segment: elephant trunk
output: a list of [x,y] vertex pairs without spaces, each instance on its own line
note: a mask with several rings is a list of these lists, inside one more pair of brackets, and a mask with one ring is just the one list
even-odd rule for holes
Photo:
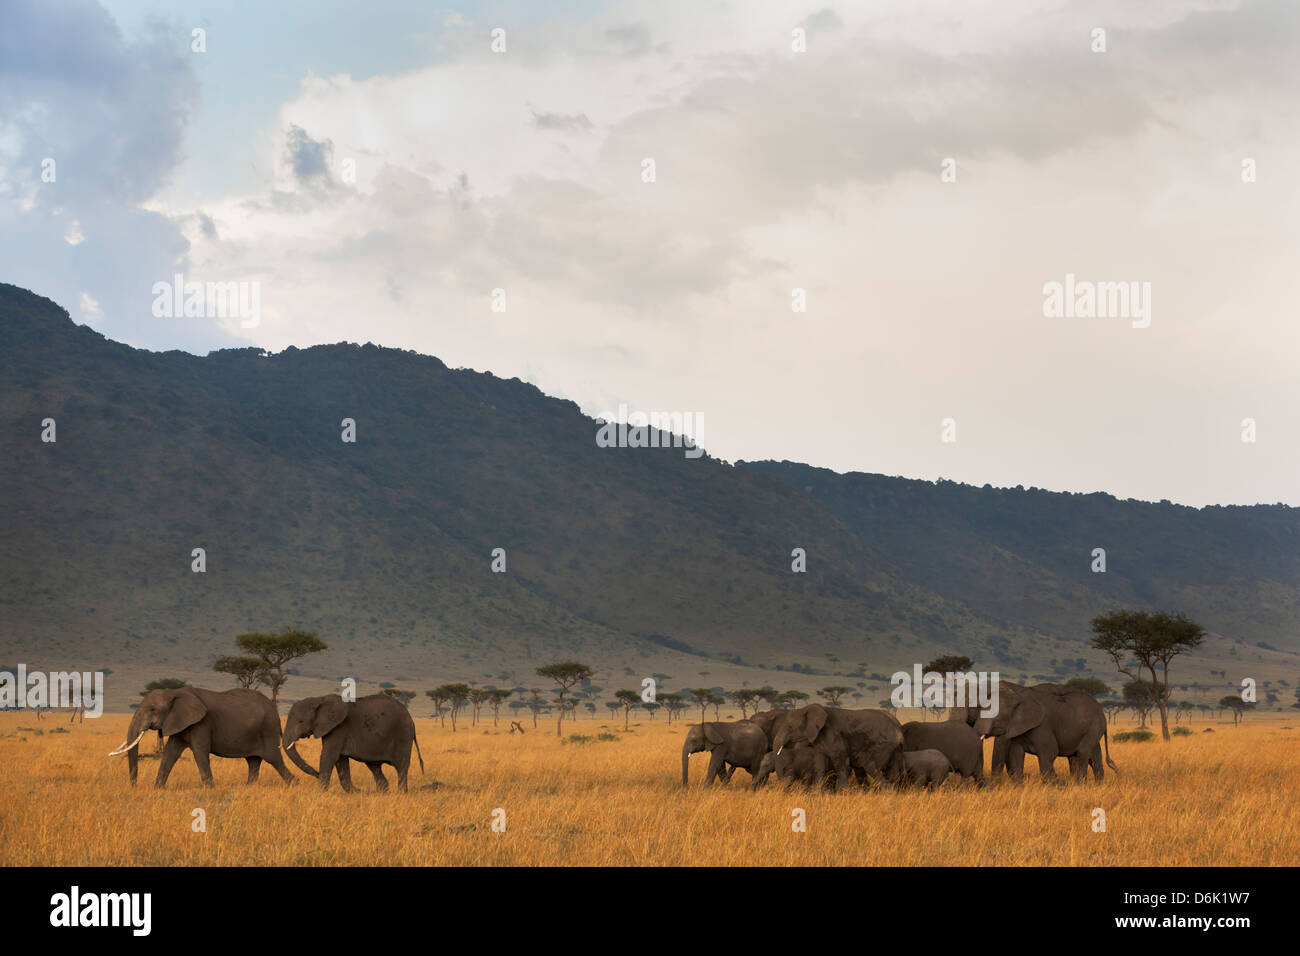
[[127,743],[113,751],[110,755],[116,755],[125,751],[127,757],[130,785],[135,786],[138,775],[139,741],[148,730],[146,713],[138,708],[134,713],[127,732]]
[[681,759],[682,773],[682,784],[684,787],[688,785],[689,763],[689,755],[693,752],[690,748],[690,743],[688,742],[683,746]]
[[283,748],[290,759],[301,771],[313,777],[319,777],[318,771],[307,763],[301,756],[296,749],[296,739],[290,741],[286,734],[282,739],[282,744]]

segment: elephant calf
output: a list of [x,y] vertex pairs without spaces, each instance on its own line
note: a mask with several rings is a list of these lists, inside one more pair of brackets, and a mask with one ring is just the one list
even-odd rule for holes
[[689,756],[707,750],[711,756],[705,780],[706,785],[712,784],[715,778],[720,778],[725,785],[731,779],[726,766],[745,768],[755,779],[764,755],[768,750],[768,738],[762,729],[752,721],[708,722],[691,726],[686,736],[681,754],[682,785],[687,786],[689,778]]
[[934,789],[943,783],[953,768],[947,757],[936,749],[903,752],[904,767],[904,780],[915,783],[927,789]]
[[910,722],[902,725],[905,751],[938,750],[947,758],[954,770],[964,778],[974,780],[982,787],[985,782],[983,767],[983,743],[978,733],[963,720],[949,720],[938,722]]
[[[382,695],[362,697],[353,702],[345,702],[339,694],[298,700],[293,706],[286,720],[283,735],[283,747],[297,766],[305,772],[319,778],[321,789],[327,788],[331,774],[336,768],[341,786],[347,792],[355,791],[350,778],[349,759],[361,760],[370,770],[380,791],[387,790],[388,783],[382,771],[382,764],[391,764],[397,769],[398,788],[405,793],[412,745],[415,749],[423,773],[424,767],[416,738],[414,724],[406,707],[397,701]],[[319,772],[306,763],[294,748],[297,740],[310,735],[321,737],[322,745]]]

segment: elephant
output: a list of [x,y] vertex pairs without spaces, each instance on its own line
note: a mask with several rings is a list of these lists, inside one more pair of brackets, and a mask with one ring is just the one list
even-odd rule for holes
[[716,777],[720,777],[725,785],[732,775],[726,766],[745,768],[753,778],[757,776],[762,758],[769,749],[769,739],[759,725],[749,719],[729,722],[709,722],[692,725],[687,733],[681,752],[682,786],[689,785],[689,755],[707,750],[711,755],[704,785],[711,785]]
[[[811,745],[799,741],[785,745],[780,755],[772,751],[767,752],[761,761],[758,774],[751,783],[751,789],[758,789],[774,771],[778,778],[788,785],[794,781],[808,786],[817,783],[814,749]],[[836,776],[832,773],[820,782],[825,786],[830,787],[836,783]],[[865,776],[855,768],[855,772],[860,780]]]
[[941,785],[953,768],[948,758],[940,751],[935,748],[904,752],[903,757],[905,767],[903,777],[904,781],[916,783],[926,789],[931,790]]
[[244,758],[248,765],[247,784],[256,783],[262,761],[267,761],[289,785],[295,781],[280,754],[280,722],[274,706],[263,694],[247,689],[234,689],[220,692],[186,686],[174,689],[151,690],[138,704],[129,726],[126,741],[109,755],[127,754],[131,786],[137,782],[140,739],[151,729],[166,737],[155,782],[156,789],[164,787],[174,764],[186,748],[190,748],[204,786],[214,785],[209,756]]
[[1091,766],[1096,781],[1104,780],[1102,749],[1104,741],[1106,766],[1119,771],[1109,756],[1106,720],[1100,705],[1092,696],[1084,691],[1053,684],[1040,684],[1026,687],[1002,681],[999,688],[999,713],[993,717],[981,717],[977,708],[966,708],[962,715],[978,735],[995,737],[993,770],[1000,770],[998,740],[1006,740],[1005,765],[1014,780],[1022,780],[1024,753],[1030,753],[1038,758],[1041,778],[1048,780],[1056,779],[1053,761],[1061,755],[1069,758],[1071,774],[1076,781],[1082,782]]
[[955,771],[964,778],[974,780],[982,787],[985,783],[983,771],[983,742],[979,735],[964,720],[948,720],[935,723],[923,722],[910,722],[902,725],[905,752],[912,752],[932,749],[940,751],[947,759]]
[[[366,764],[373,776],[378,790],[386,791],[389,784],[382,771],[382,764],[391,764],[396,768],[398,789],[406,793],[410,757],[413,744],[423,774],[424,767],[412,718],[404,704],[383,695],[371,695],[347,703],[339,694],[302,699],[293,705],[286,720],[282,740],[285,751],[300,769],[318,779],[322,791],[328,787],[331,772],[337,769],[340,785],[345,792],[355,792],[350,773],[349,760],[354,759]],[[322,745],[319,771],[313,768],[296,752],[296,741],[310,735],[322,738]]]
[[856,772],[875,781],[881,778],[893,781],[901,780],[903,769],[903,737],[901,727],[893,716],[879,710],[868,709],[854,710],[811,704],[788,712],[777,724],[773,742],[776,760],[781,757],[785,746],[800,742],[810,745],[813,751],[814,780],[825,780],[833,770],[836,787],[846,787]]

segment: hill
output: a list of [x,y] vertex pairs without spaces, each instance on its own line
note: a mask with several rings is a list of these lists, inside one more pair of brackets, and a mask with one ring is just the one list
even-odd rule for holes
[[[1297,671],[1294,613],[1300,586],[1296,509],[1192,509],[831,473],[787,463],[733,464],[668,449],[598,448],[592,418],[523,382],[447,366],[432,356],[346,343],[270,354],[251,348],[205,355],[134,350],[75,323],[56,304],[13,286],[0,285],[0,484],[5,508],[0,530],[0,659],[53,668],[113,669],[116,700],[131,700],[145,678],[167,674],[222,683],[208,668],[241,631],[289,626],[316,629],[331,649],[304,663],[290,694],[348,676],[422,689],[435,679],[538,686],[534,666],[571,655],[597,666],[609,691],[652,673],[668,674],[667,686],[818,686],[849,681],[871,703],[884,687],[871,679],[935,654],[961,650],[985,667],[1044,674],[1113,673],[1081,644],[1088,616],[1108,604],[1175,602],[1227,637],[1202,663],[1243,655],[1278,675]],[[1087,554],[1095,542],[1114,549],[1107,575],[1090,574]],[[806,575],[789,570],[796,546],[809,554]],[[191,572],[192,549],[206,551],[206,573]],[[56,420],[57,442],[39,440],[45,418]],[[356,420],[356,443],[340,440],[344,418]],[[491,554],[505,549],[507,573],[492,573]]]

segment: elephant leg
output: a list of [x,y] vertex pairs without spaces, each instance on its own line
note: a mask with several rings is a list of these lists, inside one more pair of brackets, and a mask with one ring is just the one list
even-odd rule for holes
[[1050,748],[1039,748],[1039,753],[1036,754],[1039,764],[1040,778],[1047,781],[1057,781],[1057,776],[1054,767],[1054,761],[1059,756],[1054,747]]
[[155,788],[163,788],[176,761],[184,751],[186,745],[176,736],[167,739],[164,746],[157,775],[155,781]]
[[341,788],[348,793],[356,793],[357,789],[353,783],[350,772],[350,759],[346,756],[340,756],[336,764],[336,769]]
[[722,750],[715,750],[710,752],[710,761],[705,780],[705,786],[711,785],[722,769],[725,763],[725,759]]
[[287,767],[277,747],[270,754],[263,758],[267,762],[276,770],[287,785],[292,785],[295,781],[293,776]]
[[245,758],[248,766],[248,774],[246,784],[251,785],[257,781],[259,774],[262,761],[262,758],[258,756],[249,756]]
[[383,792],[389,790],[389,784],[382,770],[382,764],[377,761],[367,761],[366,765],[372,774],[378,791]]
[[720,771],[718,779],[723,786],[727,786],[729,783],[736,769],[734,765],[724,763],[723,769]]
[[1019,782],[1023,780],[1025,752],[1022,746],[1008,744],[1005,756],[1006,768],[1012,780]]
[[208,747],[201,743],[191,743],[191,750],[204,787],[214,787],[214,779],[211,770]]
[[346,791],[350,785],[350,773],[347,768],[347,758],[345,757],[340,761],[341,745],[332,744],[327,739],[322,746],[318,778],[318,784],[322,791],[328,789],[330,778],[337,765],[339,769],[339,778],[342,786],[346,776],[348,783],[343,787]]
[[403,751],[399,752],[397,759],[394,763],[397,773],[398,788],[400,792],[408,792],[407,784],[410,764],[411,748],[408,744]]
[[1098,745],[1093,751],[1089,759],[1089,765],[1092,769],[1095,782],[1103,782],[1105,773],[1101,747]]

